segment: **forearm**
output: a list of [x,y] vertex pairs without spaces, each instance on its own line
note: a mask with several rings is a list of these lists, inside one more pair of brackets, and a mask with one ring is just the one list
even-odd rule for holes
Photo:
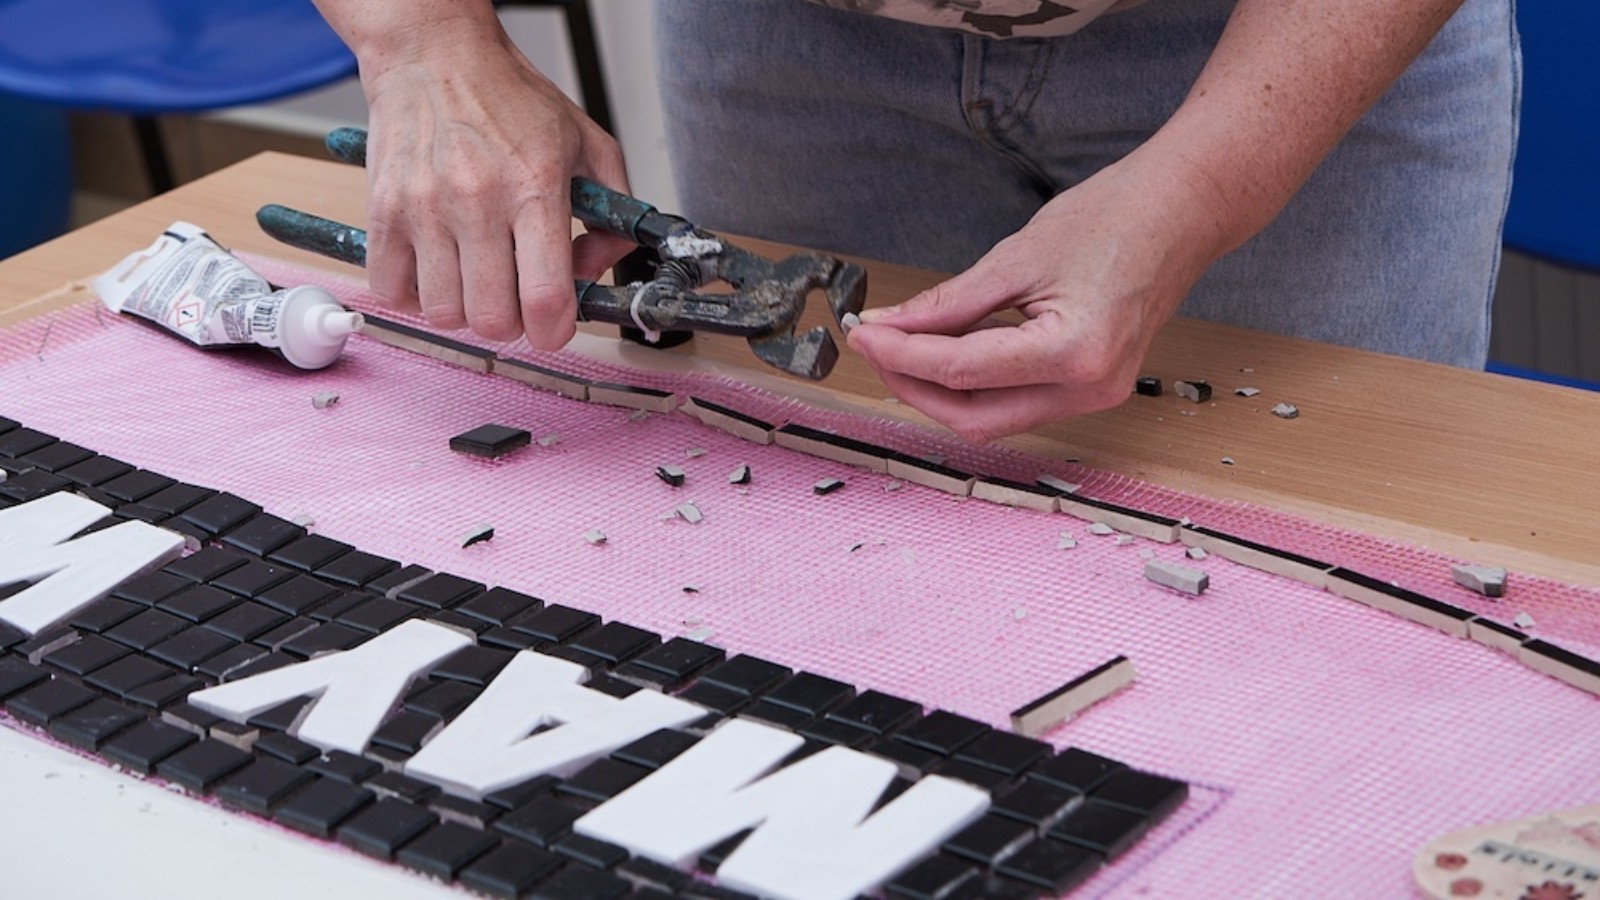
[[1242,244],[1272,220],[1355,122],[1399,76],[1461,4],[1462,0],[1357,0],[1332,4],[1318,0],[1240,0],[1213,54],[1177,113],[1128,161],[1157,167],[1190,187],[1189,198],[1208,207],[1198,216],[1208,218],[1214,244],[1206,250],[1213,260]]
[[415,62],[422,48],[447,44],[462,37],[501,39],[504,33],[490,0],[313,0],[319,11],[360,60],[364,77],[398,63]]

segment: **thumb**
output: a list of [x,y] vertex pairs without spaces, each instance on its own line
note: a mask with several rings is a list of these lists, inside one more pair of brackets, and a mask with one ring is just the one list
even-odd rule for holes
[[1009,277],[986,256],[967,270],[918,294],[898,305],[865,310],[859,315],[863,324],[888,325],[905,332],[956,335],[970,331],[992,313],[1015,304],[1015,294]]

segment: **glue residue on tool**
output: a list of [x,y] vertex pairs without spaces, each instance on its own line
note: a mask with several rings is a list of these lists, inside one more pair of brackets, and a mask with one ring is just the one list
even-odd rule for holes
[[275,350],[293,365],[305,369],[322,369],[337,360],[349,335],[361,330],[362,314],[345,309],[331,294],[311,285],[275,291],[269,283],[192,223],[175,222],[147,249],[133,253],[90,284],[110,311],[142,317],[203,348],[258,345]]

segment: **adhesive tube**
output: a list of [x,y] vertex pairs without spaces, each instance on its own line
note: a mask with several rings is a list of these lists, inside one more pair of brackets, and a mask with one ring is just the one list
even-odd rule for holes
[[349,335],[359,331],[364,321],[359,313],[347,310],[325,291],[310,285],[274,291],[269,283],[193,224],[177,221],[148,248],[130,255],[90,284],[110,311],[135,315],[155,323],[200,347],[259,345],[276,350],[290,363],[303,369],[320,369],[332,364],[340,354]]

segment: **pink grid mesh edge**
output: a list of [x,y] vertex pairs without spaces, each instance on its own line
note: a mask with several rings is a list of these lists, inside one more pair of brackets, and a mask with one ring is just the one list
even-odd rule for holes
[[[252,498],[278,515],[314,514],[317,531],[381,554],[521,589],[671,635],[709,626],[715,643],[1004,725],[1007,711],[1120,652],[1140,669],[1137,686],[1046,736],[1191,781],[1196,798],[1128,857],[1083,888],[1083,896],[1396,896],[1409,892],[1409,857],[1427,839],[1454,828],[1600,798],[1600,723],[1592,699],[1488,650],[1214,557],[1202,562],[1214,584],[1204,598],[1186,598],[1145,582],[1139,550],[1176,560],[1182,548],[1091,537],[1076,519],[997,507],[911,486],[885,494],[887,479],[774,447],[755,447],[676,413],[632,422],[623,410],[579,403],[356,339],[332,370],[301,374],[257,351],[202,353],[86,304],[0,333],[0,413],[142,466]],[[768,418],[791,418],[914,452],[940,452],[969,469],[1030,479],[1044,468],[1085,485],[1087,494],[1177,516],[1324,557],[1506,619],[1511,602],[1538,618],[1542,633],[1580,648],[1595,646],[1595,590],[1518,576],[1508,601],[1477,600],[1449,583],[1447,560],[1419,549],[1366,539],[1251,506],[1197,498],[1071,465],[1041,463],[995,448],[966,448],[926,429],[817,412],[724,380],[627,372],[567,354],[534,354],[516,345],[496,349],[585,375],[692,392]],[[494,463],[449,453],[447,437],[490,420],[561,438]],[[358,286],[268,260],[252,259],[275,282],[321,282],[357,308],[375,309]],[[498,528],[494,541],[462,550],[458,538],[483,520]],[[664,461],[683,465],[690,482],[673,490],[651,474]],[[687,499],[706,513],[698,526],[662,516]],[[746,493],[724,480],[735,464],[750,463],[756,478]],[[844,491],[816,498],[809,486],[827,474],[847,479]],[[309,397],[327,389],[342,395],[336,407],[315,411]],[[580,535],[596,526],[610,541],[590,547]],[[1055,549],[1062,530],[1078,536],[1077,549]]]

